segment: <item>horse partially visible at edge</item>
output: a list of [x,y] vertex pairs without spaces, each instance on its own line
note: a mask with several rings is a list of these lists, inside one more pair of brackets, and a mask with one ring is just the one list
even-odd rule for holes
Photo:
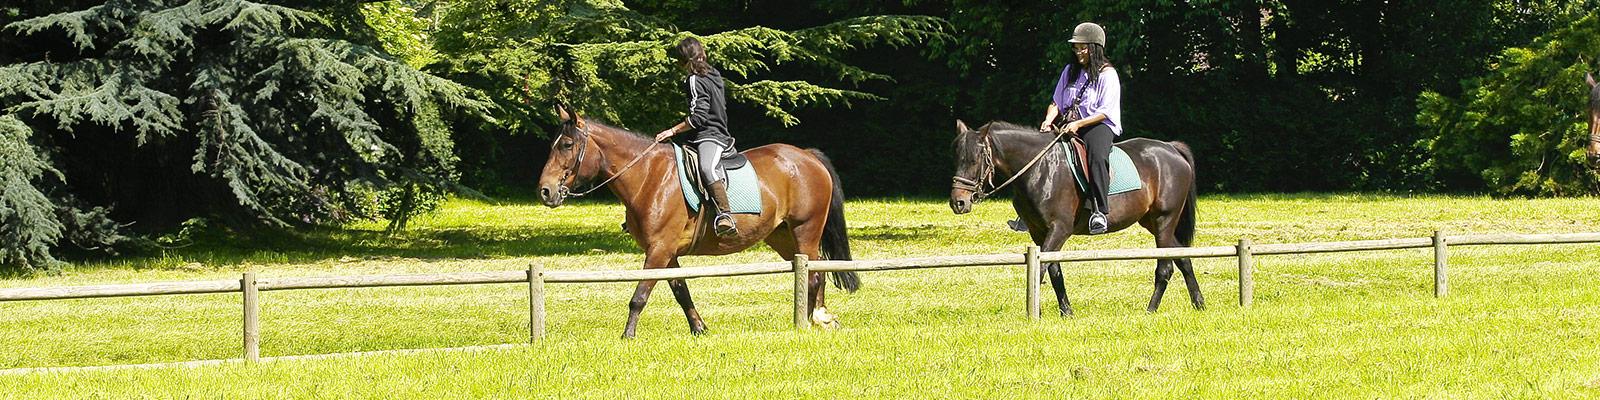
[[1588,116],[1590,137],[1586,152],[1590,162],[1600,168],[1600,87],[1591,73],[1586,73],[1585,81],[1590,88],[1588,108]]
[[[1013,189],[1012,205],[1036,244],[1044,251],[1059,251],[1072,234],[1088,234],[1087,197],[1078,191],[1076,179],[1053,135],[1042,133],[1034,128],[1002,122],[991,122],[974,131],[959,119],[956,124],[958,134],[954,142],[957,163],[951,191],[950,207],[955,214],[966,214],[985,195],[998,173],[1001,180],[1019,174]],[[1194,158],[1188,146],[1183,143],[1134,138],[1114,144],[1130,156],[1142,180],[1142,189],[1108,196],[1109,233],[1139,224],[1153,235],[1159,248],[1192,246],[1195,230],[1197,193]],[[1156,262],[1153,294],[1146,309],[1151,313],[1157,310],[1175,266],[1181,272],[1194,308],[1204,309],[1204,301],[1190,259],[1163,259]],[[1059,263],[1051,263],[1045,266],[1055,293],[1062,317],[1072,314]],[[1030,168],[1026,168],[1036,157],[1039,162]]]
[[[680,255],[723,255],[738,252],[763,241],[788,262],[798,253],[815,260],[851,260],[840,179],[829,159],[817,149],[804,150],[785,144],[764,145],[743,152],[760,180],[761,214],[736,214],[737,236],[724,238],[710,233],[711,215],[690,212],[679,181],[672,147],[640,134],[607,125],[558,109],[562,124],[553,140],[551,152],[539,179],[539,194],[546,207],[559,207],[571,194],[571,190],[601,178],[626,208],[624,229],[645,252],[644,269],[679,267]],[[825,308],[825,276],[815,271],[809,275],[809,313],[812,324],[835,329],[840,323]],[[686,317],[692,334],[702,334],[706,328],[693,303],[686,281],[680,279],[667,282]],[[633,338],[642,311],[657,281],[640,281],[629,303],[629,315],[622,337]],[[861,285],[855,272],[833,272],[836,287],[854,292]]]

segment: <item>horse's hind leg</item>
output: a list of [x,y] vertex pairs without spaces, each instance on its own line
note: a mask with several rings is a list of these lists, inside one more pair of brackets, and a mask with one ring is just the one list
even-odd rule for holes
[[1202,294],[1193,268],[1191,259],[1184,259],[1179,259],[1174,261],[1181,272],[1191,299],[1193,305],[1196,310],[1205,310],[1205,301]]
[[[1154,291],[1146,311],[1154,312],[1158,309],[1163,295],[1174,272],[1174,267],[1182,273],[1191,301],[1196,309],[1204,309],[1204,301],[1190,259],[1165,259],[1157,261],[1154,279]],[[1157,247],[1162,248],[1185,247],[1172,232],[1176,230],[1176,219],[1162,219],[1160,223],[1145,225],[1156,238]]]
[[[787,261],[792,261],[794,254],[804,254],[814,261],[820,259],[820,242],[824,221],[819,219],[810,221],[789,221],[779,227],[764,241]],[[812,271],[808,276],[809,306],[809,315],[814,325],[826,328],[840,328],[837,317],[827,311],[825,302],[826,284],[826,274]],[[794,228],[785,229],[790,226]]]
[[1147,312],[1156,312],[1158,309],[1170,279],[1174,271],[1173,265],[1174,261],[1167,259],[1159,259],[1155,270],[1154,283],[1154,290],[1147,308]]

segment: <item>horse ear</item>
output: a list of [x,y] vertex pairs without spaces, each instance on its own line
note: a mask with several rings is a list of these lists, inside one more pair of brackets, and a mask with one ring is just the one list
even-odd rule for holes
[[957,118],[956,122],[956,126],[958,134],[967,132],[972,130],[961,120]]
[[1588,85],[1592,88],[1594,88],[1597,84],[1595,79],[1592,75],[1592,73],[1586,73],[1586,81]]
[[574,119],[573,117],[561,104],[556,105],[556,110],[557,114],[560,119],[560,122],[564,123],[570,121]]

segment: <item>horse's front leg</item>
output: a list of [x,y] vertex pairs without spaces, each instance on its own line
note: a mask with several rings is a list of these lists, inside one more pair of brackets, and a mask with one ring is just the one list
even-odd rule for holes
[[[703,334],[706,329],[705,325],[698,312],[694,304],[685,279],[676,279],[668,282],[673,294],[683,311],[687,320],[691,334],[698,335]],[[669,267],[676,268],[680,266],[677,259],[673,258]]]
[[[639,282],[629,304],[629,316],[622,337],[625,339],[634,337],[639,318],[654,288],[658,281],[649,280]],[[676,257],[669,251],[653,251],[647,253],[644,269],[661,268],[676,264]]]
[[[1037,244],[1041,247],[1041,251],[1051,252],[1059,251],[1070,236],[1072,231],[1071,219],[1064,220],[1056,220],[1049,223],[1049,228],[1041,235],[1035,235]],[[1072,308],[1064,287],[1064,279],[1059,262],[1053,262],[1045,265],[1045,270],[1048,275],[1057,298],[1061,316],[1066,317],[1073,315]],[[1038,239],[1042,236],[1042,240]]]

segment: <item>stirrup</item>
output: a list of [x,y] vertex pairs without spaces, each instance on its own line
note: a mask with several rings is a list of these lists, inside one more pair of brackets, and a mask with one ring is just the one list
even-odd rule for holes
[[738,231],[735,223],[731,214],[727,213],[718,213],[714,220],[714,233],[720,237],[732,237],[737,235]]
[[1088,223],[1089,235],[1095,235],[1102,234],[1106,232],[1108,228],[1108,221],[1106,216],[1102,213],[1097,211],[1090,215]]

